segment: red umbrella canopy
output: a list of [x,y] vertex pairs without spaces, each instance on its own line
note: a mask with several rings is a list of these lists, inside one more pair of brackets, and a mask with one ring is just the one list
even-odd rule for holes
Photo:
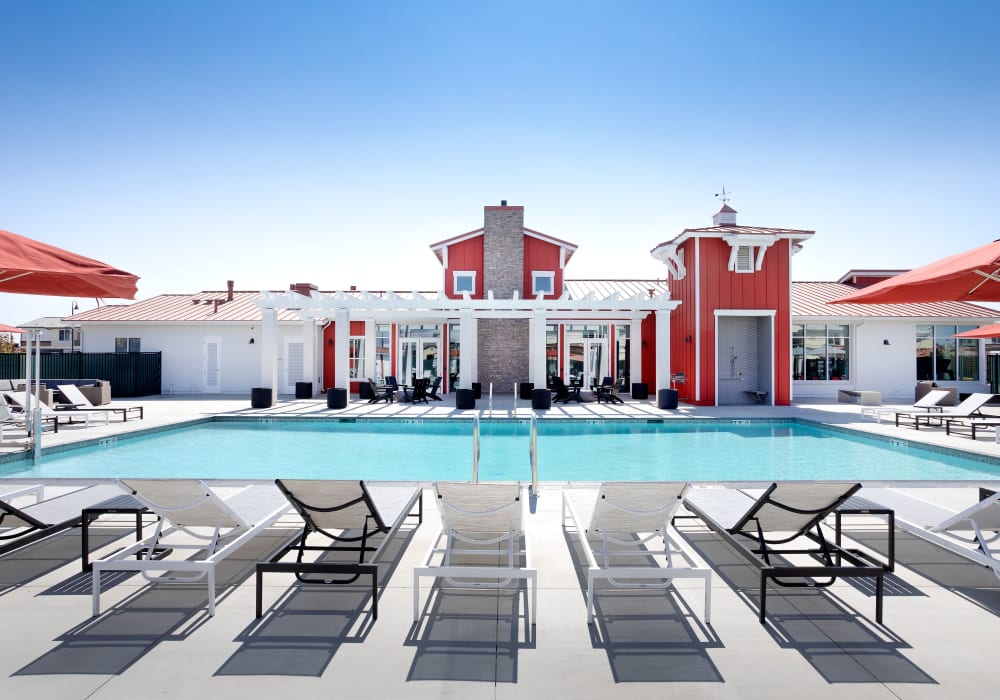
[[959,338],[991,338],[1000,337],[1000,323],[996,323],[956,334],[952,337]]
[[54,296],[71,296],[99,298],[135,299],[138,277],[95,260],[0,229],[0,292]]
[[933,263],[914,269],[847,295],[829,303],[911,303],[947,301],[988,302],[1000,302],[1000,240],[989,244],[945,258]]

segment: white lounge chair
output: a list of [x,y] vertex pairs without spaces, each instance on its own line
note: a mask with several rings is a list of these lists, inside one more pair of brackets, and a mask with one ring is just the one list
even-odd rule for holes
[[128,416],[136,412],[141,420],[144,416],[144,406],[95,406],[80,390],[76,385],[57,385],[57,388],[68,401],[70,408],[64,409],[70,411],[101,411],[109,413],[120,413],[124,422],[128,420]]
[[[939,403],[950,396],[952,392],[946,390],[931,390],[912,405],[911,409],[907,409],[905,412],[923,411],[928,413],[936,411],[939,412],[945,408]],[[880,423],[883,416],[890,416],[900,411],[896,408],[877,406],[871,406],[867,407],[863,406],[861,410],[862,415],[867,417],[874,418]]]
[[993,399],[994,395],[989,393],[973,393],[956,406],[948,410],[944,410],[934,413],[926,411],[896,411],[895,425],[899,428],[901,417],[904,423],[909,422],[918,430],[922,421],[924,425],[930,426],[932,420],[937,421],[937,425],[942,425],[945,420],[960,418],[970,418],[981,414],[981,410],[989,401]]
[[[537,613],[537,570],[532,567],[530,549],[524,528],[526,503],[523,490],[519,484],[499,484],[438,482],[433,485],[442,523],[442,531],[435,537],[421,565],[414,568],[414,622],[419,621],[420,577],[442,578],[451,587],[503,588],[513,580],[526,579],[531,590],[530,619],[534,626]],[[469,564],[457,562],[467,557],[501,559],[500,563]]]
[[[704,621],[710,622],[711,572],[710,568],[694,566],[695,560],[673,528],[672,519],[690,485],[683,482],[605,482],[597,489],[564,488],[562,506],[563,527],[572,522],[587,560],[587,620],[592,622],[594,615],[594,581],[602,578],[617,588],[667,588],[674,578],[702,578],[704,585]],[[648,564],[627,566],[614,563],[626,558],[636,558]],[[649,565],[655,555],[665,555],[667,566]],[[649,549],[646,545],[655,539],[662,542],[663,549]],[[675,565],[675,557],[682,557],[689,566]]]
[[[43,422],[47,420],[57,423],[64,417],[63,423],[73,423],[75,418],[82,419],[85,429],[90,427],[91,418],[100,418],[106,426],[110,420],[108,414],[99,410],[93,411],[81,410],[71,411],[56,411],[43,402],[32,402],[32,413],[36,408],[40,408]],[[7,402],[27,414],[24,410],[23,394],[16,392],[2,392]]]
[[[378,561],[386,545],[417,505],[417,523],[422,522],[423,504],[422,499],[423,489],[418,485],[397,485],[369,484],[356,480],[287,480],[277,479],[275,483],[305,523],[301,533],[267,561],[256,565],[256,618],[263,615],[262,596],[263,572],[293,572],[299,582],[309,584],[350,584],[363,575],[370,576],[372,595],[372,618],[378,619]],[[318,560],[306,561],[305,552],[318,552],[321,556],[341,551],[356,552],[354,562]],[[322,545],[308,544],[311,535],[325,536]],[[281,561],[292,550],[296,551],[296,561]]]
[[989,568],[1000,578],[1000,548],[995,545],[1000,538],[1000,493],[995,493],[973,503],[959,511],[951,510],[913,493],[894,488],[865,487],[848,502],[851,507],[893,509],[895,526],[924,540],[944,548],[968,560]]
[[[11,412],[8,402],[0,397],[0,441],[2,441],[5,428],[16,428],[20,430],[24,430],[30,433],[32,428],[30,419],[23,411],[16,413]],[[53,417],[43,415],[42,426],[43,431],[46,425],[52,428],[54,432],[58,432],[58,421]]]
[[[118,481],[120,485],[159,518],[154,534],[126,548],[93,563],[93,616],[100,615],[101,572],[107,570],[140,571],[148,581],[188,583],[207,578],[209,615],[215,614],[215,566],[291,509],[287,500],[272,484],[241,487],[234,493],[224,498],[202,481],[187,479],[130,479]],[[158,558],[159,553],[172,550],[204,553],[199,560]],[[168,541],[177,532],[186,536],[179,541]]]
[[[691,488],[684,498],[685,505],[729,543],[751,563],[760,569],[760,597],[759,622],[765,623],[767,580],[783,587],[828,587],[841,577],[875,577],[876,621],[882,623],[883,572],[891,569],[891,563],[880,562],[868,552],[839,547],[840,535],[838,530],[835,538],[823,533],[821,522],[837,510],[862,485],[848,482],[784,482],[772,484],[757,497],[733,488]],[[809,556],[815,563],[802,565],[776,560],[790,554]],[[803,547],[794,543],[809,540],[816,546]]]

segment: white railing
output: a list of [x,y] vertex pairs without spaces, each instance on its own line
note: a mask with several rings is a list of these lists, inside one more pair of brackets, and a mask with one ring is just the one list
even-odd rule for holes
[[488,405],[489,415],[492,419],[493,409],[493,384],[491,381],[489,384],[489,400]]
[[537,446],[538,424],[536,415],[532,415],[530,427],[529,454],[529,458],[531,470],[531,475],[532,493],[537,496],[539,492],[537,459],[538,457]]

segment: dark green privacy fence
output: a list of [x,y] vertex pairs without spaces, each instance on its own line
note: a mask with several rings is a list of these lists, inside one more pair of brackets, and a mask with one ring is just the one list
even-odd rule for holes
[[[109,381],[113,398],[125,398],[161,394],[161,375],[162,365],[160,352],[119,353],[75,353],[46,353],[40,355],[40,375],[42,379],[99,379]],[[0,353],[0,379],[25,379],[25,355],[21,353]]]

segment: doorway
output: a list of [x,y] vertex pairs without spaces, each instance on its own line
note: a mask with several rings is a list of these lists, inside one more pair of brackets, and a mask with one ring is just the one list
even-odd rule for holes
[[412,385],[415,378],[428,378],[433,382],[439,374],[440,339],[436,338],[405,338],[400,341],[401,349],[399,367],[399,382]]

